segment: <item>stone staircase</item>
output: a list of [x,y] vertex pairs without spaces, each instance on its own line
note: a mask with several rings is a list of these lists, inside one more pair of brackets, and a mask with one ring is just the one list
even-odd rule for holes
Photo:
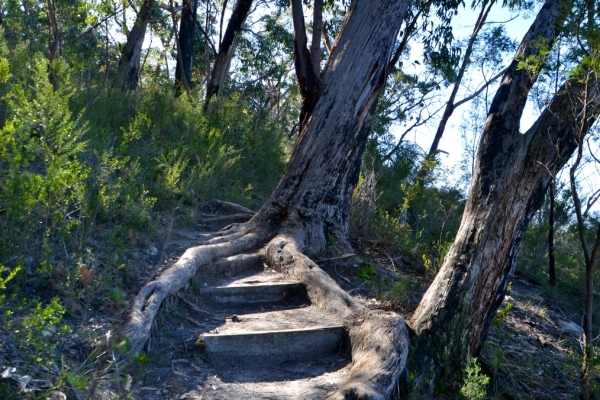
[[213,364],[221,366],[261,365],[273,366],[286,361],[311,361],[320,357],[336,355],[342,350],[346,337],[346,333],[340,320],[334,316],[309,306],[304,285],[298,282],[286,280],[281,274],[263,273],[240,279],[236,279],[221,286],[215,286],[202,290],[206,300],[214,305],[231,310],[233,315],[222,325],[203,335],[204,352]]
[[210,365],[210,370],[198,396],[185,398],[220,399],[296,399],[322,399],[329,392],[340,386],[348,374],[351,361],[349,350],[348,335],[341,318],[312,306],[308,299],[305,287],[302,283],[286,279],[282,274],[267,270],[250,275],[215,280],[201,288],[202,305],[220,320],[199,336],[198,343],[201,357]]

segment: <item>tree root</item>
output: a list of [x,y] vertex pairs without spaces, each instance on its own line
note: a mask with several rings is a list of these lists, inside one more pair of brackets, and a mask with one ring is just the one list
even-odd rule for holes
[[[200,267],[221,260],[217,267],[227,262],[228,257],[236,256],[252,250],[256,250],[265,239],[262,235],[249,233],[233,240],[214,244],[202,245],[188,249],[175,264],[166,270],[155,280],[145,285],[134,299],[130,308],[127,320],[121,331],[123,335],[128,336],[130,343],[130,353],[141,352],[150,336],[151,328],[160,306],[165,298],[183,288],[194,276]],[[234,257],[231,262],[240,268],[243,257]]]
[[204,215],[202,219],[202,225],[205,225],[213,229],[220,229],[228,226],[233,224],[237,224],[246,222],[252,218],[254,214],[242,213],[237,213],[237,214],[217,216],[212,216]]
[[[392,397],[406,365],[409,346],[408,330],[402,318],[396,314],[377,310],[371,311],[340,288],[334,280],[303,253],[301,245],[306,240],[300,228],[274,237],[265,230],[249,223],[229,228],[208,239],[206,244],[188,249],[176,263],[164,272],[154,281],[146,285],[135,298],[122,331],[130,340],[130,352],[141,352],[148,339],[154,319],[163,300],[186,286],[200,268],[216,273],[227,273],[233,275],[266,262],[268,266],[304,283],[311,303],[319,308],[342,316],[349,331],[352,351],[352,365],[349,379],[336,391],[330,395],[330,399],[358,398],[363,399],[387,399]],[[262,250],[257,249],[266,244]]]
[[351,398],[362,399],[388,399],[392,397],[406,364],[409,348],[409,333],[404,320],[397,314],[377,310],[370,311],[338,286],[335,281],[312,261],[298,250],[297,243],[302,241],[287,235],[279,235],[270,241],[266,248],[266,257],[268,264],[285,274],[301,281],[306,285],[309,298],[312,304],[320,308],[344,316],[349,329],[352,352],[352,365],[349,379],[337,390],[327,398],[338,400]]

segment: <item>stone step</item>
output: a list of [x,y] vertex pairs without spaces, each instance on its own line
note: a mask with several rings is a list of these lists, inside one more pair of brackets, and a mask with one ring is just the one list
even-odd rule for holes
[[213,364],[221,367],[232,366],[272,366],[287,361],[296,361],[307,362],[324,357],[338,356],[347,357],[347,333],[342,324],[342,320],[313,307],[306,307],[297,309],[231,316],[224,325],[202,335],[200,341],[203,345],[203,352]]
[[202,289],[202,292],[213,305],[236,309],[254,307],[263,307],[285,303],[294,304],[298,305],[307,303],[306,290],[304,284],[296,281],[286,280],[279,274],[257,274],[243,279],[224,282],[219,285]]

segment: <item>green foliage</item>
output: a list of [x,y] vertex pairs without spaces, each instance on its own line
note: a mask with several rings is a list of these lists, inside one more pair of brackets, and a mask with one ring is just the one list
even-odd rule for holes
[[[47,64],[39,55],[32,58],[30,66],[30,79],[14,84],[6,97],[8,108],[7,119],[0,130],[0,202],[3,211],[0,228],[0,253],[7,259],[18,257],[39,259],[38,270],[45,276],[43,263],[50,263],[51,256],[46,250],[79,226],[81,221],[77,216],[81,209],[89,168],[81,162],[80,156],[86,147],[84,137],[86,126],[72,117],[69,107],[71,88],[65,84],[56,92],[47,78]],[[68,75],[68,71],[63,71],[63,75]]]
[[[105,91],[90,108],[90,100],[99,88],[89,91],[81,81],[87,60],[76,57],[55,59],[52,65],[54,86],[50,83],[48,62],[40,52],[30,55],[34,44],[0,38],[0,210],[0,325],[16,343],[23,362],[20,373],[30,372],[28,365],[63,366],[60,371],[63,385],[68,382],[84,391],[90,388],[89,376],[96,374],[95,366],[83,367],[77,373],[61,361],[57,346],[66,328],[63,319],[88,321],[90,314],[102,311],[116,317],[126,311],[131,288],[140,284],[147,266],[145,251],[151,243],[158,248],[166,237],[158,228],[164,219],[173,218],[179,223],[196,224],[195,210],[205,199],[218,198],[256,207],[262,205],[277,183],[284,169],[289,144],[285,125],[271,119],[271,115],[239,95],[221,99],[216,109],[205,114],[198,93],[176,98],[171,84],[152,83],[138,93],[121,96]],[[111,343],[111,349],[125,349],[126,343]],[[98,81],[93,78],[87,82],[93,86]]]
[[469,365],[466,369],[464,382],[460,390],[460,394],[465,398],[471,400],[480,400],[485,398],[486,394],[486,388],[489,383],[490,378],[483,373],[479,364],[476,358],[471,358]]
[[368,251],[380,252],[386,257],[401,257],[405,262],[409,262],[414,269],[422,273],[437,272],[449,250],[460,221],[464,200],[462,193],[454,188],[433,186],[432,182],[438,182],[445,177],[444,173],[437,171],[437,163],[432,160],[430,173],[431,181],[425,182],[424,187],[413,185],[419,167],[417,150],[408,144],[395,150],[396,154],[389,162],[384,162],[380,157],[379,148],[370,147],[364,160],[359,180],[354,192],[350,212],[350,227],[353,234],[361,238],[360,243],[368,242]]
[[492,325],[498,326],[502,324],[507,318],[511,313],[513,307],[513,303],[507,303],[505,307],[497,312],[492,321]]
[[4,277],[0,276],[0,289],[4,289],[6,288],[6,284],[15,277],[17,273],[21,270],[21,266],[18,266],[11,270],[2,265],[0,265],[0,274],[1,274],[8,270],[8,274]]
[[373,267],[373,266],[368,263],[362,263],[359,267],[357,271],[357,275],[362,279],[365,281],[370,281],[372,277],[376,274],[376,270]]
[[38,299],[30,300],[19,300],[15,297],[10,298],[0,297],[0,322],[15,337],[22,354],[27,358],[23,361],[28,365],[37,365],[52,366],[55,362],[55,350],[62,335],[72,329],[68,326],[61,324],[65,309],[60,303],[58,298],[52,298],[46,305]]
[[0,83],[6,83],[9,79],[11,77],[9,61],[5,58],[4,57],[0,57]]

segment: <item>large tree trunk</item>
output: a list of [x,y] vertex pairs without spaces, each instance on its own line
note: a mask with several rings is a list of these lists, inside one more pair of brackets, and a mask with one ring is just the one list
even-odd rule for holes
[[241,268],[246,260],[260,257],[272,267],[305,282],[311,303],[345,317],[349,327],[354,362],[348,380],[331,398],[390,398],[404,369],[408,351],[408,331],[402,319],[395,314],[376,311],[370,312],[345,292],[307,257],[322,252],[328,241],[338,243],[342,248],[349,247],[347,221],[350,195],[358,176],[359,168],[376,104],[384,85],[393,47],[408,6],[408,0],[355,0],[348,11],[335,46],[323,72],[323,78],[313,111],[303,127],[285,174],[270,199],[248,223],[232,226],[216,235],[201,246],[187,250],[177,263],[143,288],[134,300],[123,331],[130,339],[132,351],[140,351],[148,337],[157,311],[165,297],[181,289],[200,268],[216,270]]
[[556,0],[547,0],[521,44],[513,62],[506,73],[492,103],[482,134],[471,188],[459,232],[435,280],[426,293],[412,319],[411,324],[417,336],[414,342],[414,356],[422,373],[415,383],[423,391],[431,390],[429,383],[436,382],[450,390],[454,389],[470,355],[478,353],[481,342],[486,336],[489,325],[504,297],[509,277],[514,267],[523,234],[532,215],[540,207],[546,190],[554,175],[568,160],[577,146],[577,132],[573,123],[581,113],[581,106],[572,100],[581,96],[585,88],[575,81],[568,81],[559,91],[535,124],[524,134],[519,133],[519,124],[529,91],[536,79],[539,71],[517,67],[517,60],[537,54],[541,44],[550,47],[556,37],[562,14],[570,5]]
[[219,46],[219,50],[214,63],[206,91],[206,100],[205,107],[207,107],[213,97],[219,95],[223,87],[228,76],[230,63],[234,53],[236,39],[240,33],[245,22],[250,12],[253,0],[238,0],[234,9],[222,40]]
[[[306,119],[307,123],[300,132],[295,150],[279,185],[257,215],[257,219],[269,221],[285,217],[286,222],[304,226],[308,235],[305,250],[310,256],[324,250],[327,237],[334,237],[343,245],[348,247],[347,222],[350,196],[358,178],[361,160],[370,128],[371,121],[380,93],[384,86],[391,53],[406,7],[405,2],[386,12],[389,1],[380,1],[367,5],[364,0],[354,2],[345,19],[344,36],[340,34],[324,69],[321,87],[312,112]],[[378,27],[367,32],[362,23],[375,27],[375,23],[361,17],[363,13],[372,13],[372,9],[380,9],[382,14],[374,18]]]
[[151,10],[155,0],[144,0],[136,19],[135,23],[128,36],[127,41],[122,50],[115,79],[115,86],[122,92],[136,89],[138,84],[140,65],[141,51],[148,23]]
[[[179,51],[182,55],[177,57],[177,62],[175,74],[175,81],[177,86],[186,86],[192,88],[191,76],[195,30],[196,24],[197,0],[184,0],[179,31]],[[183,83],[183,79],[185,79],[185,84]]]

